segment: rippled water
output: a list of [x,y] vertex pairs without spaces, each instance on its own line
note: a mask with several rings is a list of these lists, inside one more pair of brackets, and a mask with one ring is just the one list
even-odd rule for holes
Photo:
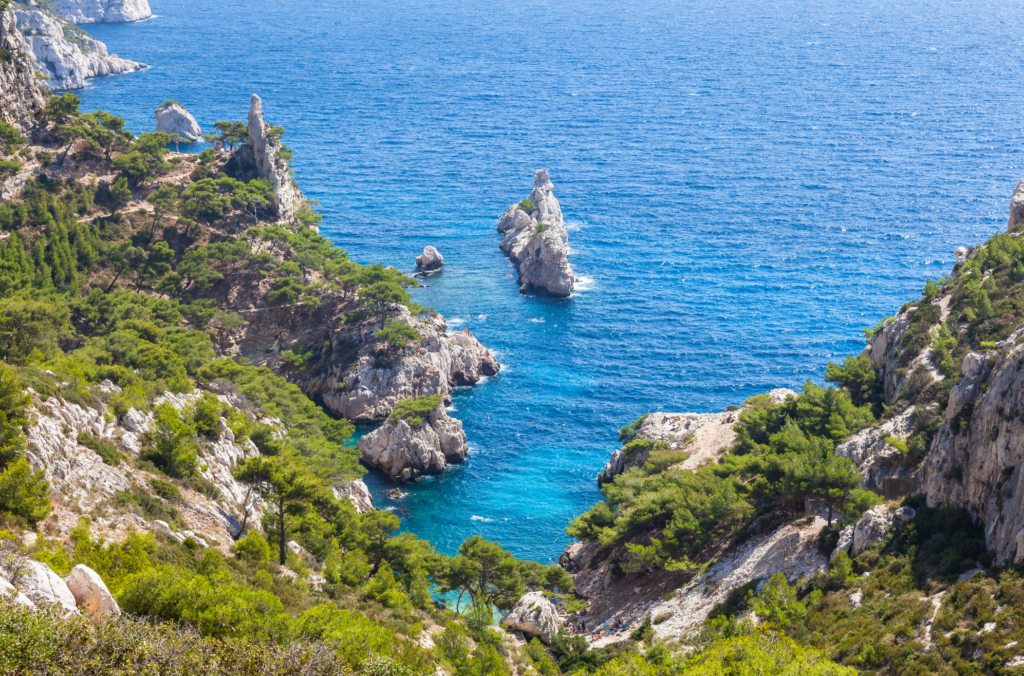
[[[1005,226],[1009,194],[1020,175],[1022,38],[1017,3],[1003,2],[664,1],[411,0],[330,2],[310,0],[150,0],[157,17],[142,24],[88,27],[117,54],[153,65],[143,73],[97,81],[81,95],[86,109],[105,108],[124,116],[135,133],[153,130],[153,109],[169,97],[184,103],[205,127],[220,119],[244,119],[252,91],[262,95],[268,119],[286,127],[299,185],[325,207],[325,233],[361,262],[383,261],[409,270],[424,244],[435,244],[446,257],[446,272],[416,299],[440,309],[455,327],[468,327],[501,357],[503,373],[454,397],[473,451],[467,464],[413,486],[400,502],[385,500],[382,480],[372,481],[379,504],[403,508],[404,526],[451,552],[468,534],[481,533],[523,556],[552,561],[568,541],[563,526],[600,497],[593,479],[615,446],[616,428],[650,409],[712,411],[761,391],[819,377],[826,361],[861,349],[860,329],[893,310],[950,267],[954,246],[977,242]],[[506,206],[529,193],[533,168],[549,168],[570,227],[573,267],[586,282],[569,301],[520,296],[494,226]]]

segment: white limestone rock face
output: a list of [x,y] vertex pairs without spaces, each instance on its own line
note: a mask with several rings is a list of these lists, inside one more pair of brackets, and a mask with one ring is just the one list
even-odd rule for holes
[[1024,218],[1024,180],[1021,180],[1017,185],[1012,195],[1010,206],[1009,216],[1007,226],[1008,231],[1012,231]]
[[498,221],[497,230],[504,235],[500,246],[509,256],[520,275],[518,281],[522,293],[537,292],[559,297],[569,296],[574,288],[575,278],[567,258],[568,250],[568,238],[559,203],[553,193],[553,184],[546,170],[539,170],[534,173],[535,187],[529,198],[536,208],[528,213],[518,203],[511,205]]
[[899,449],[888,443],[885,439],[894,437],[905,441],[913,433],[915,408],[910,406],[906,411],[882,425],[862,430],[837,447],[835,452],[837,456],[849,458],[862,475],[860,487],[880,494],[891,500],[918,492],[924,473],[918,468],[904,468],[901,463],[902,455]]
[[442,256],[434,246],[426,246],[421,255],[416,258],[417,269],[421,272],[432,272],[440,270],[444,266],[444,261]]
[[182,105],[175,103],[168,103],[156,109],[155,115],[156,119],[156,131],[178,136],[191,142],[200,140],[202,132],[200,126],[192,115]]
[[11,54],[12,67],[0,69],[0,121],[15,125],[23,132],[27,132],[34,124],[33,116],[41,110],[45,104],[45,97],[34,75],[31,55],[18,28],[17,15],[11,5],[0,16],[0,47]]
[[374,511],[374,507],[372,501],[372,496],[368,488],[362,479],[356,479],[338,487],[332,489],[335,498],[339,500],[346,498],[351,501],[354,506],[357,513],[362,514]]
[[423,424],[413,427],[405,420],[386,422],[379,428],[361,438],[357,445],[364,462],[385,472],[395,481],[410,481],[421,475],[441,473],[450,464],[463,462],[469,452],[461,421],[450,417],[442,404],[423,418]]
[[890,509],[883,505],[878,505],[864,513],[858,523],[853,526],[848,526],[841,531],[839,541],[830,558],[834,560],[839,551],[845,551],[852,557],[856,557],[866,550],[885,539],[892,529],[898,530],[911,520],[916,517],[916,512],[912,508],[906,507],[894,509]]
[[816,515],[808,525],[787,524],[771,532],[752,537],[741,545],[730,549],[704,573],[676,592],[672,599],[654,603],[648,611],[652,617],[671,614],[669,619],[653,627],[657,638],[677,637],[683,638],[698,630],[716,604],[724,602],[732,591],[756,579],[767,580],[781,571],[791,583],[798,579],[826,569],[828,559],[821,553],[817,544],[821,531],[826,525],[826,520]]
[[152,17],[152,12],[147,0],[52,0],[52,4],[61,15],[70,21],[77,24],[104,23],[120,23],[140,21]]
[[51,78],[45,84],[51,91],[64,91],[84,88],[86,81],[90,78],[134,72],[146,68],[145,64],[120,58],[116,55],[108,54],[105,44],[85,35],[81,39],[83,44],[71,43],[65,36],[64,28],[68,22],[62,18],[48,12],[36,9],[16,11],[17,28],[23,33],[26,50],[32,58],[32,67]]
[[46,564],[26,558],[22,563],[21,575],[14,583],[25,596],[38,606],[48,607],[56,606],[61,612],[66,617],[78,614],[76,599],[68,587],[67,583],[49,568]]
[[500,365],[491,353],[467,330],[449,333],[443,317],[437,316],[420,320],[413,318],[405,307],[400,306],[392,311],[392,318],[413,326],[423,338],[384,360],[380,359],[373,338],[380,323],[365,332],[366,340],[355,363],[346,366],[343,373],[335,366],[325,379],[326,386],[321,395],[325,405],[334,413],[355,422],[373,422],[385,419],[399,401],[438,393],[447,404],[453,387],[477,384],[483,377],[498,374]]
[[271,125],[267,125],[264,120],[261,97],[253,93],[250,102],[250,110],[248,116],[248,141],[235,151],[225,168],[225,172],[241,180],[260,178],[268,180],[274,189],[273,207],[280,221],[290,221],[300,209],[306,200],[291,175],[286,158],[281,155],[281,140],[269,133]]
[[13,600],[16,604],[31,608],[35,608],[35,603],[22,593],[12,584],[2,577],[0,577],[0,597],[6,597]]
[[67,586],[74,598],[78,608],[85,611],[91,618],[100,619],[119,616],[121,612],[119,606],[100,576],[94,570],[80,563],[73,568],[67,579]]
[[510,631],[519,631],[528,637],[538,637],[545,643],[550,645],[553,637],[557,635],[560,629],[560,623],[557,611],[552,603],[544,596],[543,592],[538,591],[525,594],[519,599],[512,611],[501,620],[501,624]]

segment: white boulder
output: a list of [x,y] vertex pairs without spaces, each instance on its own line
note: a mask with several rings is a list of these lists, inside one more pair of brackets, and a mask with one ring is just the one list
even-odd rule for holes
[[8,581],[0,576],[0,597],[11,597],[16,604],[22,605],[30,608],[34,608],[35,604]]
[[428,272],[440,270],[444,266],[444,261],[442,256],[434,246],[426,246],[422,254],[416,258],[416,263],[417,267],[420,272]]
[[156,109],[155,115],[156,119],[156,131],[178,136],[190,142],[195,142],[200,140],[202,132],[200,126],[192,115],[181,105],[176,102],[169,101]]
[[519,631],[530,637],[539,637],[545,644],[550,644],[553,637],[559,632],[560,624],[557,612],[553,604],[544,596],[543,592],[537,591],[523,595],[509,614],[500,623],[510,631]]
[[356,479],[341,486],[333,488],[334,497],[339,500],[346,498],[353,503],[356,512],[361,514],[371,512],[374,508],[371,495],[368,488],[362,479]]
[[84,610],[91,618],[98,619],[120,615],[121,611],[115,599],[99,575],[93,570],[85,565],[79,564],[74,567],[66,580],[68,589],[73,596],[78,607]]
[[67,583],[49,568],[46,564],[32,560],[26,559],[23,563],[22,570],[16,584],[23,594],[38,606],[58,606],[63,612],[65,617],[78,614],[76,599],[68,587]]

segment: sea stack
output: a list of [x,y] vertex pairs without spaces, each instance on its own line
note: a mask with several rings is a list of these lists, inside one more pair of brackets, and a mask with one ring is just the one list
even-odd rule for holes
[[405,482],[413,480],[424,474],[437,474],[444,471],[449,464],[464,462],[468,452],[467,440],[460,421],[449,416],[443,404],[439,403],[436,408],[422,417],[411,419],[388,420],[380,427],[360,439],[357,445],[363,462],[388,474],[391,479],[397,482]]
[[546,169],[534,172],[535,187],[528,198],[510,206],[498,221],[497,228],[504,236],[500,245],[501,249],[507,253],[519,273],[519,283],[522,293],[545,293],[551,296],[566,297],[572,293],[575,279],[567,258],[567,235],[559,203],[553,194],[553,184]]

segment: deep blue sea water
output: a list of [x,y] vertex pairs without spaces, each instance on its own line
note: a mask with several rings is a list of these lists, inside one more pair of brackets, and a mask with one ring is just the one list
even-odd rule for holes
[[[169,97],[184,103],[207,128],[220,119],[245,119],[251,92],[262,95],[268,120],[286,127],[299,185],[324,206],[324,233],[362,263],[381,261],[408,270],[425,244],[435,244],[446,258],[446,271],[415,299],[438,308],[455,328],[468,327],[500,356],[502,374],[453,398],[473,450],[468,463],[411,487],[406,500],[387,501],[382,480],[371,481],[379,504],[403,508],[404,526],[451,552],[468,534],[481,533],[523,556],[551,562],[568,542],[563,526],[599,498],[594,478],[616,445],[616,428],[651,410],[713,411],[767,389],[819,378],[827,361],[862,349],[861,330],[917,294],[925,281],[948,272],[956,245],[977,243],[1005,226],[1009,194],[1022,174],[1022,33],[1017,2],[999,1],[629,0],[559,3],[534,0],[150,0],[157,18],[135,25],[89,26],[112,51],[153,66],[143,73],[97,80],[81,94],[85,109],[103,108],[124,116],[135,133],[153,130],[153,109]],[[568,301],[519,296],[511,267],[497,247],[496,218],[531,189],[534,168],[549,168],[570,227],[573,267],[585,282]]]

